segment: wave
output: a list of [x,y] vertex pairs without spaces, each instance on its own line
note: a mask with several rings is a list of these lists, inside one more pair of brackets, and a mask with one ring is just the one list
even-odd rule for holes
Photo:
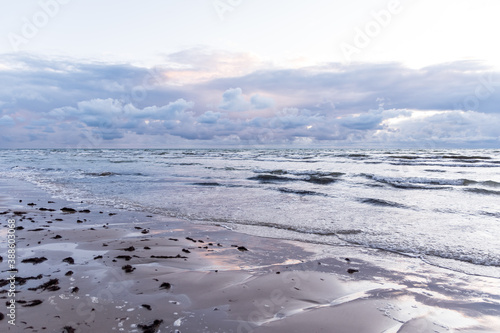
[[118,164],[127,163],[134,163],[138,161],[136,160],[118,160],[114,161],[110,161],[110,163]]
[[330,177],[329,177],[310,176],[305,179],[303,179],[304,181],[316,184],[325,185],[333,183],[337,181],[338,179]]
[[103,177],[119,175],[118,173],[110,172],[100,172],[102,173],[88,172],[90,173],[85,173],[83,174],[87,176],[98,177]]
[[300,178],[288,177],[280,176],[272,174],[263,174],[247,178],[250,180],[254,180],[258,181],[263,184],[289,182],[293,182],[302,181],[322,185],[327,185],[338,181],[338,178],[329,177],[315,176],[311,175],[306,177]]
[[[291,181],[303,181],[311,183],[323,185],[327,185],[335,182],[345,173],[339,172],[318,171],[302,170],[292,170],[274,169],[272,170],[254,170],[258,175],[247,179],[253,180],[257,180],[263,183],[273,183]],[[286,177],[283,175],[288,175],[292,177]]]
[[[462,168],[491,168],[500,167],[497,162],[491,161],[487,163],[475,164],[471,163],[465,164],[452,163],[444,164],[446,163],[422,162],[391,162],[387,164],[398,166],[424,166],[439,167]],[[380,164],[383,162],[365,162],[365,164]]]
[[137,172],[139,173],[121,173],[106,171],[104,172],[84,172],[81,174],[85,176],[96,177],[101,177],[120,176],[144,176],[144,174]]
[[491,212],[481,211],[480,214],[482,215],[498,218],[500,218],[500,212],[493,212],[495,213]]
[[[463,184],[462,180],[451,180],[430,178],[418,177],[412,177],[408,178],[400,177],[386,177],[369,174],[360,174],[366,178],[376,181],[380,183],[387,184],[396,188],[419,189],[439,189],[446,188],[442,185],[461,185]],[[427,186],[429,185],[440,185],[438,186]]]
[[286,188],[278,188],[278,191],[289,194],[295,194],[303,196],[307,195],[311,195],[328,196],[325,194],[313,191],[301,190],[297,190]]
[[357,160],[371,157],[370,155],[359,153],[350,153],[352,154],[347,154],[337,155],[340,157],[345,157],[355,159]]
[[491,160],[491,157],[481,156],[474,156],[456,155],[443,155],[442,158],[450,159],[467,160]]
[[250,180],[255,180],[265,184],[266,183],[275,183],[293,181],[297,181],[301,179],[292,178],[288,177],[278,176],[270,174],[265,174],[263,175],[258,175],[253,177],[247,178]]
[[429,172],[444,173],[446,173],[446,170],[434,169],[426,169],[423,171]]
[[[443,188],[443,186],[460,186],[479,185],[489,187],[500,187],[500,183],[492,180],[482,181],[478,181],[467,179],[444,179],[438,178],[416,177],[391,177],[379,176],[371,174],[360,174],[364,177],[378,182],[387,184],[395,187],[402,188],[413,188],[434,189]],[[423,185],[432,185],[435,187],[423,186]]]
[[376,206],[388,207],[403,208],[408,208],[408,207],[404,205],[399,203],[386,200],[371,198],[361,198],[357,200],[363,203],[370,204]]
[[489,190],[480,188],[466,188],[465,191],[466,191],[479,194],[492,195],[500,195],[500,191]]
[[426,155],[421,156],[413,155],[392,155],[394,156],[389,156],[387,157],[395,159],[416,160],[418,159],[425,160],[446,159],[466,161],[468,162],[471,161],[471,162],[483,160],[491,160],[492,158],[487,156],[471,155],[472,156],[464,155],[436,155],[432,156]]
[[215,182],[199,182],[197,183],[193,183],[193,185],[200,186],[223,186],[222,184]]
[[424,158],[420,156],[412,156],[404,155],[400,155],[398,156],[390,156],[390,158],[399,159],[414,160]]
[[285,175],[290,174],[288,175],[305,176],[317,176],[324,177],[322,176],[339,177],[345,175],[345,173],[341,172],[322,171],[314,170],[295,170],[273,169],[254,169],[253,172],[259,174],[264,173],[276,175]]
[[[452,250],[448,247],[444,249],[434,248],[419,248],[411,245],[407,246],[403,244],[396,244],[388,242],[371,241],[368,239],[364,239],[365,231],[358,229],[339,229],[325,230],[300,226],[282,225],[277,223],[267,222],[262,222],[238,221],[232,220],[231,222],[238,225],[244,225],[264,227],[295,232],[301,234],[310,234],[320,236],[331,236],[343,241],[353,246],[358,246],[381,250],[421,259],[427,262],[431,257],[454,260],[460,262],[465,262],[483,266],[500,267],[500,257],[493,255],[486,255],[482,252],[478,253],[474,252],[470,252],[465,249],[457,248]],[[314,241],[300,239],[306,242],[330,244],[326,239]],[[214,221],[217,226],[221,224]]]

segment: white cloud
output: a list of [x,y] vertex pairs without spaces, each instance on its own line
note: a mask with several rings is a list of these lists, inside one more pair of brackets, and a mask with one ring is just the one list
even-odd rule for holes
[[274,104],[273,98],[268,97],[257,94],[251,97],[250,102],[255,109],[264,109],[272,107]]
[[197,118],[198,123],[212,124],[216,123],[219,118],[221,117],[221,113],[219,112],[208,111],[206,112]]
[[401,142],[434,140],[437,143],[463,143],[467,145],[468,143],[495,142],[500,142],[500,115],[496,114],[489,114],[472,111],[461,111],[454,110],[450,111],[443,111],[431,112],[413,111],[410,116],[399,118],[389,119],[386,123],[386,129],[377,135],[384,136],[386,140],[396,140]]
[[11,116],[7,115],[2,115],[4,116],[0,117],[0,126],[13,126],[15,123],[14,119]]
[[228,111],[246,111],[251,108],[251,104],[247,101],[245,99],[242,92],[242,88],[230,88],[224,92],[222,97],[223,99],[219,106],[220,109]]

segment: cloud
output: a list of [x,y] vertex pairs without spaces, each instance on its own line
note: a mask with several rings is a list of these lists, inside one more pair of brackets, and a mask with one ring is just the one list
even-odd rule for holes
[[0,126],[13,126],[15,123],[14,119],[8,115],[2,115],[4,116],[0,117]]
[[216,123],[219,118],[220,118],[222,114],[219,112],[208,111],[206,112],[197,118],[197,120],[199,123],[208,124],[212,124]]
[[472,61],[464,61],[448,64],[444,64],[418,69],[411,69],[397,63],[377,64],[354,64],[349,66],[333,63],[318,67],[291,69],[278,69],[260,70],[240,77],[220,78],[203,85],[205,87],[224,89],[229,86],[237,86],[246,92],[263,91],[272,95],[278,107],[291,106],[318,110],[318,102],[325,100],[333,102],[338,115],[354,113],[378,107],[378,100],[383,99],[386,107],[401,109],[405,108],[423,110],[458,110],[497,113],[500,102],[500,73]]
[[448,111],[422,112],[415,111],[409,116],[399,118],[389,119],[386,125],[388,130],[383,133],[378,133],[387,140],[394,140],[402,142],[408,142],[412,141],[417,142],[433,141],[433,144],[439,145],[443,143],[456,144],[468,146],[478,143],[489,144],[494,146],[500,143],[500,114],[489,114],[472,111]]
[[131,104],[125,104],[120,101],[112,99],[94,99],[92,100],[78,102],[76,107],[64,107],[55,109],[46,113],[45,117],[54,119],[60,122],[69,122],[80,123],[90,128],[93,128],[93,133],[100,136],[105,140],[112,140],[123,137],[123,133],[128,131],[140,134],[144,134],[148,133],[154,135],[168,132],[170,130],[174,130],[185,124],[194,122],[192,115],[188,110],[192,108],[195,103],[180,99],[160,107],[154,106],[146,107],[142,109],[136,107]]
[[405,110],[385,110],[382,108],[375,110],[371,110],[365,113],[350,115],[341,118],[339,123],[343,126],[350,129],[363,130],[367,130],[382,129],[382,120],[402,116],[409,116],[411,113]]
[[250,99],[250,102],[255,109],[264,109],[272,107],[274,104],[274,102],[272,98],[255,94],[257,95],[253,95]]
[[232,88],[227,90],[226,90],[222,96],[222,101],[219,106],[219,109],[230,111],[245,111],[250,110],[251,104],[244,99],[243,94],[241,88]]
[[[121,147],[133,146],[138,142],[162,146],[166,144],[217,145],[234,144],[293,145],[297,143],[314,145],[405,146],[431,141],[437,145],[498,146],[500,135],[500,74],[476,62],[460,62],[410,70],[398,63],[341,65],[335,64],[294,69],[281,69],[266,67],[259,61],[241,54],[190,50],[166,56],[169,63],[148,69],[127,64],[110,64],[68,59],[41,58],[23,54],[0,56],[0,108],[1,144],[6,147],[47,146],[81,146],[83,141],[92,147],[102,145]],[[251,61],[251,69],[243,71],[235,70],[246,61]],[[180,73],[192,75],[189,80],[172,79]],[[213,65],[218,75],[209,74]]]
[[251,96],[249,102],[245,98],[242,89],[238,87],[239,88],[231,88],[225,91],[222,96],[222,100],[218,107],[222,110],[231,111],[242,111],[267,109],[273,106],[274,102],[272,98],[264,96],[257,94]]

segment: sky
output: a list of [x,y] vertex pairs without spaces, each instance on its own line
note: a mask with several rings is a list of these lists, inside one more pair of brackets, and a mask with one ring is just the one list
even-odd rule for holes
[[334,0],[116,0],[38,0],[16,1],[0,0],[0,82],[0,148],[176,148],[257,147],[316,148],[500,148],[500,52],[495,37],[500,28],[500,2],[493,0],[383,0],[338,1]]

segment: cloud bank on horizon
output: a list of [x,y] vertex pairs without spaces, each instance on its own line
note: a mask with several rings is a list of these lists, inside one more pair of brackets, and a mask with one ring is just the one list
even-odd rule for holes
[[[49,55],[30,49],[0,53],[0,148],[40,147],[85,148],[118,147],[225,147],[258,146],[313,147],[401,147],[423,148],[446,147],[500,147],[500,71],[490,63],[473,58],[416,66],[397,60],[383,61],[344,61],[277,61],[250,51],[196,46],[162,53],[160,58],[149,64],[85,57]],[[390,1],[368,17],[367,24],[354,29],[353,39],[337,43],[339,50],[353,57],[364,47],[362,41],[375,44],[381,32],[369,27],[375,22],[381,30],[402,11]],[[213,13],[223,17],[239,10],[235,3],[220,0]],[[63,10],[63,3],[58,0],[42,0],[43,5],[52,4],[52,13]]]

